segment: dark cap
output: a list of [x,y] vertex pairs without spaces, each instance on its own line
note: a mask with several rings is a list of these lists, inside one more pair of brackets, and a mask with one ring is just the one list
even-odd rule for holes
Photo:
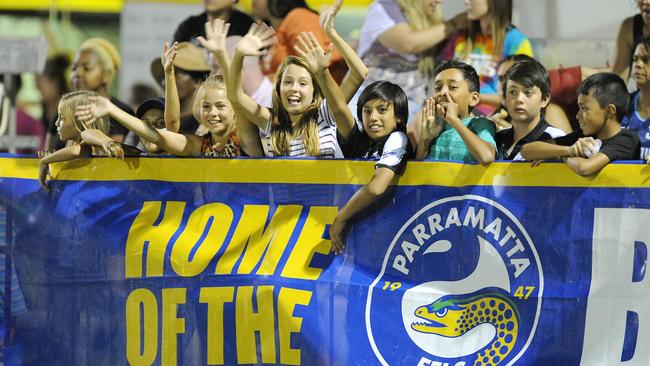
[[153,109],[158,109],[164,111],[165,107],[165,99],[161,97],[155,98],[150,98],[146,100],[141,104],[138,107],[136,111],[136,117],[140,119],[148,110]]

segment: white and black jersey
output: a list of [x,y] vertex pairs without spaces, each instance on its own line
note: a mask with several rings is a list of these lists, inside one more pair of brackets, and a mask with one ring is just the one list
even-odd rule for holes
[[495,140],[497,144],[497,160],[505,160],[522,161],[526,160],[520,154],[521,149],[525,144],[537,141],[546,141],[560,137],[565,136],[565,132],[548,124],[543,118],[538,123],[536,127],[525,136],[519,140],[508,154],[508,151],[514,143],[514,128],[510,128],[499,131],[496,133]]
[[408,138],[405,132],[396,130],[378,141],[373,141],[362,128],[358,122],[351,131],[344,145],[345,156],[349,158],[358,158],[376,161],[375,168],[383,167],[391,169],[397,174],[401,174],[405,170],[407,158],[412,158],[413,152]]
[[[341,149],[338,144],[336,123],[332,115],[330,114],[326,100],[323,100],[318,109],[317,120],[319,136],[320,153],[318,157],[323,158],[342,158],[343,156]],[[260,131],[260,135],[265,156],[270,157],[275,156],[271,140],[271,130],[272,122],[269,120],[265,129]],[[297,137],[289,142],[290,151],[287,156],[294,157],[307,157],[306,149],[302,137]]]

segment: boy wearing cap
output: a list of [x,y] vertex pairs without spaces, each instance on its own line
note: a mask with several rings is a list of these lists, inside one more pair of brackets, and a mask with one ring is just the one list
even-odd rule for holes
[[[136,117],[151,126],[157,129],[165,129],[165,121],[164,117],[165,103],[165,98],[151,98],[144,101],[136,110]],[[140,143],[145,150],[151,154],[162,154],[165,152],[155,144],[140,138]]]

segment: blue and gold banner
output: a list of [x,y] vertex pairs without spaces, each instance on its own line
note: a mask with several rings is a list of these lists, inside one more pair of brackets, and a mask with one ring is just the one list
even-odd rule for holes
[[350,228],[343,256],[331,255],[328,229],[340,208],[373,174],[372,162],[326,160],[202,159],[141,158],[122,161],[98,158],[55,165],[49,193],[39,187],[37,159],[0,157],[0,206],[6,213],[13,250],[12,262],[28,312],[14,315],[11,324],[21,363],[66,365],[233,365],[237,364],[458,366],[472,365],[650,365],[650,276],[647,272],[650,237],[650,166],[638,164],[611,164],[595,177],[580,178],[562,164],[547,163],[533,169],[527,163],[496,163],[487,167],[449,163],[410,162],[392,198],[375,207]]

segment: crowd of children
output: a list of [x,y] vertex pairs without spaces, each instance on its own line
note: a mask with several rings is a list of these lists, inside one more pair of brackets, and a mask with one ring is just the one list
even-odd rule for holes
[[[154,154],[231,158],[240,156],[344,158],[359,158],[375,161],[375,172],[369,183],[357,191],[340,211],[330,230],[334,252],[344,250],[344,233],[354,217],[388,192],[405,168],[407,159],[448,160],[487,165],[496,160],[530,160],[534,166],[547,159],[563,159],[578,175],[594,175],[612,160],[650,160],[650,81],[650,38],[643,38],[633,53],[631,73],[639,89],[630,99],[625,82],[615,73],[597,73],[583,80],[579,90],[577,119],[581,129],[571,132],[567,122],[558,127],[546,117],[552,93],[548,71],[533,56],[529,40],[511,24],[512,0],[468,0],[467,23],[428,24],[415,32],[436,32],[450,40],[431,72],[427,98],[418,102],[420,111],[409,110],[417,99],[395,80],[376,80],[363,84],[370,70],[363,61],[377,58],[360,57],[335,31],[333,24],[343,0],[339,0],[322,14],[317,37],[312,26],[280,46],[286,55],[278,64],[269,93],[271,104],[260,103],[246,87],[245,59],[276,60],[267,54],[278,48],[278,33],[264,22],[255,23],[238,39],[230,57],[227,46],[231,20],[240,13],[229,12],[231,18],[204,17],[204,32],[190,31],[187,24],[177,34],[178,41],[196,40],[210,55],[207,61],[177,60],[180,54],[195,46],[191,43],[166,44],[155,68],[164,80],[165,97],[146,100],[134,113],[106,93],[120,60],[112,47],[99,38],[86,42],[74,62],[73,89],[77,91],[63,95],[58,108],[57,130],[66,147],[41,157],[41,182],[45,188],[50,163],[86,156],[126,157]],[[405,1],[378,1],[372,6],[396,10],[385,30],[390,33],[396,19],[408,19],[396,9]],[[330,70],[340,56],[349,72],[340,83]],[[140,149],[122,144],[127,129],[140,138]],[[182,122],[182,110],[189,110],[199,126],[188,130]],[[190,89],[192,100],[180,95],[183,77],[197,84]],[[480,109],[481,105],[501,106],[499,112],[488,118]],[[282,26],[282,19],[292,16],[292,9],[283,9],[271,24]],[[381,36],[377,40],[385,49],[392,41]],[[511,62],[500,76],[500,61]],[[206,78],[209,63],[214,65],[212,75]],[[353,109],[347,106],[354,96],[357,101]],[[372,64],[373,79],[377,74],[377,65]],[[437,39],[426,47],[431,47],[443,41]],[[278,13],[276,3],[269,13]]]

